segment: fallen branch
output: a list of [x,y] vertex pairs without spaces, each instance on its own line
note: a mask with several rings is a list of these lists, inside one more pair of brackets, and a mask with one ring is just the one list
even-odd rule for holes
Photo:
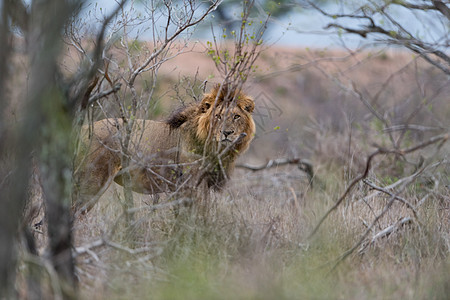
[[235,166],[238,168],[242,168],[250,170],[255,172],[258,171],[275,167],[283,166],[284,165],[293,164],[297,165],[299,169],[305,172],[308,176],[309,182],[312,186],[314,174],[313,169],[313,165],[309,160],[297,158],[281,158],[279,159],[275,159],[269,160],[266,164],[258,166],[254,166],[246,164],[239,164]]
[[374,235],[368,243],[361,245],[363,246],[359,249],[358,253],[362,255],[363,254],[365,249],[369,246],[376,242],[378,239],[383,238],[388,236],[392,233],[397,230],[401,227],[408,224],[412,223],[412,219],[409,217],[405,217],[400,220],[394,224],[387,227]]
[[149,246],[133,249],[127,247],[115,242],[113,242],[105,238],[101,238],[83,246],[75,247],[74,252],[74,257],[84,254],[88,254],[94,257],[95,261],[99,261],[98,256],[91,249],[96,248],[103,246],[108,246],[126,253],[134,255],[154,251],[156,251],[158,256],[162,250],[154,245],[154,244]]

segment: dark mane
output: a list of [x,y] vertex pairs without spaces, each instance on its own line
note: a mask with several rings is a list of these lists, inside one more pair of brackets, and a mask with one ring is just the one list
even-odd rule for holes
[[196,108],[193,104],[189,106],[182,106],[173,111],[166,121],[164,122],[169,125],[171,129],[175,129],[180,127],[182,125],[192,117],[195,112]]

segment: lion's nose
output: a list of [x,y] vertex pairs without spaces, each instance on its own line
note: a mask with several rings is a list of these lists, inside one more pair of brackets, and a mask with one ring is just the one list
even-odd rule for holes
[[225,130],[221,132],[223,133],[225,137],[227,137],[235,132],[233,131],[235,130]]

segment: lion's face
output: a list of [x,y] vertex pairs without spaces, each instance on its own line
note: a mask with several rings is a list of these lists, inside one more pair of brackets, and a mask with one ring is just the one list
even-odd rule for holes
[[[213,90],[212,94],[206,94],[203,99],[198,108],[197,131],[197,137],[205,142],[209,138],[218,149],[223,148],[236,141],[233,149],[242,152],[246,150],[254,136],[255,132],[255,124],[251,115],[254,109],[254,101],[249,97],[241,93],[233,97],[236,99],[224,100],[224,92],[217,98],[217,91]],[[243,132],[246,136],[236,142]]]
[[216,143],[220,143],[226,145],[233,142],[238,139],[241,133],[247,133],[246,130],[242,130],[248,125],[248,121],[242,111],[237,107],[230,107],[228,108],[221,106],[214,113],[214,119],[212,123],[217,123],[213,125],[213,138]]

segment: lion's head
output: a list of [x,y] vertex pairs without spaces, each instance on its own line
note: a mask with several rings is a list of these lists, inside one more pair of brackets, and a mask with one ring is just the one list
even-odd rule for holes
[[[210,93],[205,94],[201,102],[179,110],[172,114],[168,121],[172,128],[185,128],[194,135],[202,148],[206,144],[210,145],[215,149],[222,149],[231,144],[234,153],[241,154],[248,149],[249,145],[255,134],[255,124],[251,115],[255,106],[253,99],[241,92],[231,91],[228,88],[217,85]],[[245,136],[241,136],[244,132]]]

